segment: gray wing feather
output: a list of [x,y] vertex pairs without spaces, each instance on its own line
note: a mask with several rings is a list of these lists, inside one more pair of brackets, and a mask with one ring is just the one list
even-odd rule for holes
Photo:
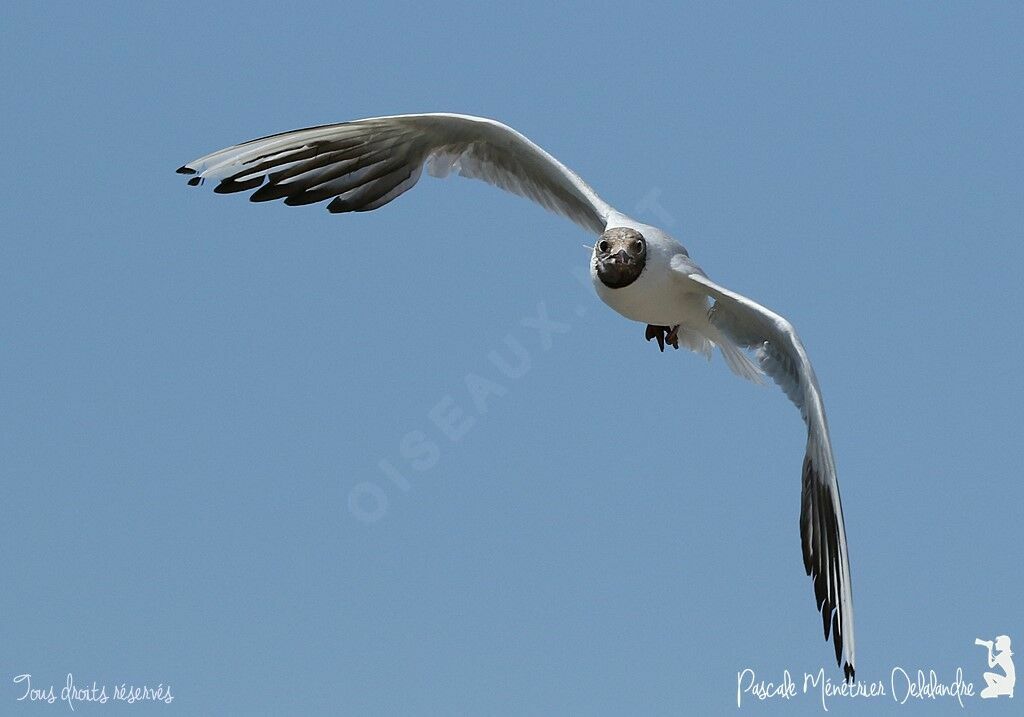
[[[822,615],[824,636],[827,641],[831,632],[837,661],[843,668],[846,679],[854,680],[855,660],[852,595],[848,550],[838,483],[827,422],[817,379],[800,339],[788,321],[753,301],[717,285],[701,273],[685,271],[686,278],[700,286],[715,302],[709,313],[712,324],[738,344],[755,350],[759,366],[772,378],[799,409],[808,430],[806,451],[802,469],[800,528],[805,570],[813,580],[816,604]],[[687,270],[690,265],[680,261],[677,271]]]
[[332,199],[327,208],[332,212],[368,211],[387,204],[416,184],[425,165],[433,176],[443,177],[452,172],[480,180],[529,199],[599,235],[605,228],[612,209],[579,176],[520,133],[494,120],[456,114],[420,114],[382,117],[302,129],[261,138],[211,153],[180,167],[177,172],[190,175],[189,184],[197,185],[208,179],[218,181],[215,192],[228,193],[254,190],[251,201],[283,200],[290,205],[303,205]]

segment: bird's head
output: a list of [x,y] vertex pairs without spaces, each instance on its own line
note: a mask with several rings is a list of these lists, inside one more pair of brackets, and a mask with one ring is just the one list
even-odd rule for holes
[[594,246],[593,260],[597,275],[604,285],[613,289],[627,286],[635,281],[643,271],[647,256],[647,243],[640,231],[625,227],[615,227],[605,231]]

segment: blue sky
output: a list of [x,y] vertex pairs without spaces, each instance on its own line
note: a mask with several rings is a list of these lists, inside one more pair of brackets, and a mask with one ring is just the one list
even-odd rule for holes
[[[380,212],[332,217],[321,207],[289,208],[188,189],[173,169],[211,149],[290,128],[389,113],[449,110],[498,118],[525,133],[577,171],[613,206],[671,231],[715,280],[788,316],[801,333],[822,384],[839,470],[853,568],[859,679],[889,684],[892,668],[935,670],[948,683],[959,665],[980,690],[984,651],[972,641],[1008,633],[1022,653],[1022,344],[1024,12],[1019,4],[774,4],[430,6],[325,3],[295,11],[279,4],[43,5],[11,2],[0,8],[5,153],[0,251],[0,570],[0,713],[68,713],[58,696],[69,671],[78,684],[170,684],[176,700],[131,709],[166,714],[708,714],[735,710],[736,673],[749,667],[763,680],[822,668],[839,680],[801,564],[797,522],[804,427],[780,391],[739,382],[724,366],[683,352],[660,354],[573,275],[586,266],[588,235],[569,222],[477,182],[428,180]],[[899,705],[887,700],[832,700],[830,714],[961,713],[951,699]],[[489,358],[510,336],[527,350],[530,367],[517,379],[502,377]],[[785,702],[744,700],[742,713],[820,714],[813,694]],[[59,691],[56,705],[19,702],[24,674]],[[469,427],[457,441],[444,436],[429,416],[456,407]],[[379,517],[349,507],[359,484],[374,485]],[[526,324],[541,308],[567,329],[544,339]],[[473,403],[467,375],[501,384],[483,406]],[[969,711],[1008,715],[1011,701],[973,699]],[[105,714],[128,706],[77,703],[76,714]],[[436,448],[410,461],[410,433]],[[609,376],[621,376],[629,390],[605,393]]]

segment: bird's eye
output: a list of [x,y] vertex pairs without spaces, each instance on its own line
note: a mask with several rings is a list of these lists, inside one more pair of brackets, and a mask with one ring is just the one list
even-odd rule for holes
[[605,240],[601,240],[598,244],[598,248],[601,253],[607,253],[609,248],[609,243]]
[[643,252],[644,248],[644,241],[641,239],[636,239],[633,243],[632,247],[634,251],[634,253],[639,254]]

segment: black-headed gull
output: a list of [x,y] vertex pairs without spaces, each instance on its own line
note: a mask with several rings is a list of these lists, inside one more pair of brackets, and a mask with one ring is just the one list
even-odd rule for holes
[[853,614],[847,541],[829,431],[817,379],[796,331],[785,319],[753,301],[712,282],[690,258],[685,248],[662,230],[631,219],[604,202],[581,178],[523,135],[496,121],[472,116],[439,113],[379,117],[296,130],[257,139],[208,154],[177,169],[195,186],[207,179],[218,180],[214,192],[227,193],[254,190],[251,201],[283,200],[291,206],[331,200],[326,208],[333,213],[376,210],[411,188],[418,180],[425,165],[431,175],[442,177],[454,171],[531,199],[598,235],[590,260],[591,280],[600,299],[625,317],[648,325],[644,336],[678,348],[679,344],[708,357],[716,345],[733,372],[758,383],[765,373],[775,380],[799,409],[809,431],[803,465],[800,528],[805,570],[813,579],[816,604],[821,612],[826,641],[832,634],[836,656],[847,680],[854,680]]

